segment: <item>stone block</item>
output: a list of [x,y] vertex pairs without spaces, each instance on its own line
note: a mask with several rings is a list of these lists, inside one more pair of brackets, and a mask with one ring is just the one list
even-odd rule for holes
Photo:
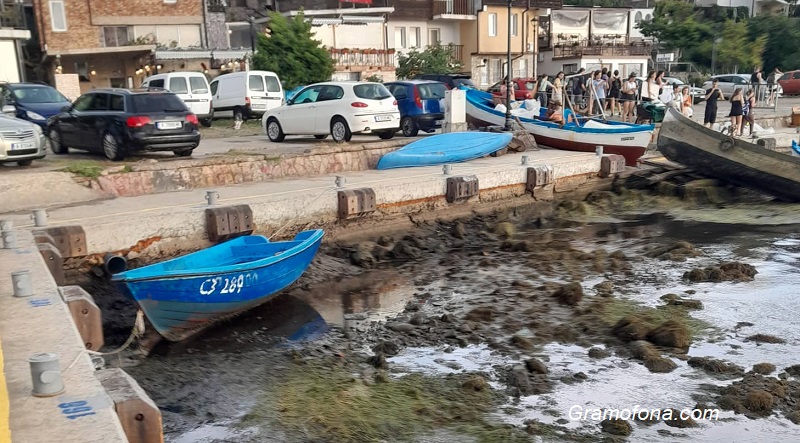
[[163,443],[163,428],[161,412],[153,401],[134,379],[123,370],[118,368],[97,371],[96,375],[114,403],[114,407],[123,429],[130,443]]
[[526,192],[532,192],[537,188],[544,186],[553,184],[555,180],[553,168],[551,165],[539,165],[527,168]]
[[63,259],[60,252],[54,245],[49,242],[44,242],[42,243],[37,243],[38,250],[57,285],[64,285],[66,282],[63,264]]
[[446,199],[448,203],[453,203],[457,201],[466,200],[472,197],[479,195],[479,181],[476,175],[470,175],[468,176],[462,176],[448,177],[446,181]]
[[87,255],[87,246],[85,233],[82,226],[74,225],[76,226],[69,226],[49,227],[44,229],[45,233],[52,237],[58,250],[63,258],[83,257]]
[[614,154],[608,155],[603,155],[601,159],[601,165],[600,174],[599,174],[601,178],[606,178],[625,170],[625,159],[622,155]]
[[68,307],[74,322],[78,330],[86,349],[97,351],[103,347],[104,343],[104,339],[102,323],[102,315],[101,311],[94,301],[91,295],[79,286],[63,286],[58,288],[61,295]]
[[247,205],[233,205],[229,206],[215,207],[206,209],[206,228],[209,241],[216,242],[224,241],[239,236],[251,234],[255,229],[255,225],[253,220],[252,209]]
[[376,211],[376,195],[374,190],[370,188],[358,188],[358,189],[339,190],[337,194],[338,202],[338,218],[342,220],[362,216]]

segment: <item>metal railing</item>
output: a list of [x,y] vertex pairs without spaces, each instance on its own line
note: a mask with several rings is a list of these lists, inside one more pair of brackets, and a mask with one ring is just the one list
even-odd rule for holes
[[335,66],[372,66],[376,67],[383,66],[395,66],[395,60],[396,54],[393,50],[373,49],[341,49],[333,48],[329,50]]
[[462,59],[463,45],[448,44],[439,44],[437,45],[430,45],[427,47],[441,47],[450,49],[450,57],[452,61],[460,62]]
[[652,45],[650,42],[642,41],[609,40],[605,41],[601,40],[591,40],[586,39],[570,42],[561,42],[554,44],[553,49],[554,53],[553,58],[567,58],[585,56],[602,56],[606,57],[623,56],[650,56],[652,49]]
[[433,15],[475,15],[474,1],[470,0],[433,0]]

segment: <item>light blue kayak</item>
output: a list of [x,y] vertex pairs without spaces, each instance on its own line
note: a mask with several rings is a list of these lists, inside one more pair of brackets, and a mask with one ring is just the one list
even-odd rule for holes
[[430,136],[414,142],[398,150],[385,154],[380,160],[377,166],[378,170],[397,168],[427,166],[466,161],[486,156],[507,146],[512,139],[512,133],[474,132],[455,132]]

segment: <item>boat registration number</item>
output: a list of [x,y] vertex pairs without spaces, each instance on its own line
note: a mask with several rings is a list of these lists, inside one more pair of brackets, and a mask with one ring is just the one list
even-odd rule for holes
[[229,276],[209,278],[205,280],[200,284],[199,293],[202,295],[211,295],[216,293],[223,294],[229,294],[240,293],[243,287],[252,285],[258,282],[258,277],[256,273],[247,273],[243,274]]

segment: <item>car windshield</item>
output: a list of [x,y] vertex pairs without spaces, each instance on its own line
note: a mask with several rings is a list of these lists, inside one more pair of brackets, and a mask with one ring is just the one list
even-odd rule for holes
[[16,89],[13,90],[13,94],[16,100],[20,103],[28,103],[32,104],[41,103],[69,103],[69,100],[54,88],[46,86],[39,87],[28,87]]
[[158,113],[185,112],[188,110],[180,98],[173,94],[167,94],[155,93],[153,94],[138,94],[132,96],[133,112],[140,113]]
[[420,98],[424,100],[431,99],[441,99],[445,98],[445,94],[447,89],[445,85],[441,83],[433,83],[429,84],[421,84],[418,86]]
[[192,94],[204,94],[208,93],[208,88],[206,79],[202,77],[197,76],[189,77],[191,89]]
[[392,97],[392,95],[384,85],[376,83],[368,83],[366,84],[358,84],[353,87],[356,96],[363,99],[376,100],[383,100]]
[[525,89],[531,91],[535,88],[535,82],[527,81],[529,82],[525,82]]
[[472,88],[476,87],[475,86],[471,79],[465,78],[455,78],[457,79],[453,79],[453,82],[456,87],[463,85]]

